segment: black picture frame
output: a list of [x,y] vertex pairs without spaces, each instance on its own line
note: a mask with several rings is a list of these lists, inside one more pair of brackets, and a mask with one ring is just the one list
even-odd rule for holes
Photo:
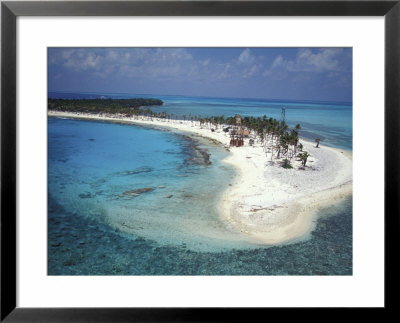
[[212,321],[234,321],[239,318],[238,311],[255,319],[262,309],[251,309],[203,308],[199,309],[169,308],[63,308],[56,309],[44,308],[16,308],[17,291],[16,286],[16,214],[17,204],[16,195],[17,183],[16,164],[17,160],[16,151],[16,34],[16,19],[20,16],[384,16],[385,22],[385,183],[385,311],[396,307],[395,294],[391,293],[398,285],[398,274],[394,262],[398,256],[399,210],[399,175],[400,67],[400,1],[320,1],[120,1],[59,2],[55,1],[32,2],[16,1],[5,1],[1,3],[1,318],[1,322],[119,322]]

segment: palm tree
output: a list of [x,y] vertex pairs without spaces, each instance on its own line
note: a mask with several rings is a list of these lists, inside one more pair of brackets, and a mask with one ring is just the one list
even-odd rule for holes
[[[298,143],[299,138],[298,133],[296,130],[292,130],[290,134],[290,144],[293,145],[293,153],[295,156],[296,152],[296,148]],[[296,128],[297,130],[297,125]]]
[[298,146],[298,147],[301,152],[303,148],[303,146],[300,142]]
[[302,152],[304,153],[300,153],[296,156],[301,159],[302,163],[303,166],[307,166],[306,165],[307,160],[310,155],[309,156],[308,152]]

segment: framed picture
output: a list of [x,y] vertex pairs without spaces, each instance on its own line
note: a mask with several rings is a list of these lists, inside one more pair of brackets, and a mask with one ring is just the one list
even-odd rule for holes
[[[2,139],[1,272],[1,321],[114,321],[227,320],[234,320],[234,308],[261,309],[273,307],[394,307],[388,291],[394,277],[390,256],[398,229],[398,194],[399,24],[400,4],[396,1],[250,1],[209,1],[39,2],[3,1],[2,6],[2,59],[1,134]],[[361,292],[368,282],[370,293]]]

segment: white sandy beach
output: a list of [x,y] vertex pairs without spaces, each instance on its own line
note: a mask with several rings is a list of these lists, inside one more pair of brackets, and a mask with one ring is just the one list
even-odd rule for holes
[[164,127],[181,132],[187,132],[219,141],[230,150],[230,155],[225,161],[237,168],[237,175],[223,196],[219,206],[221,217],[229,229],[239,232],[251,242],[262,244],[277,244],[293,240],[302,236],[312,229],[315,216],[318,210],[333,204],[352,193],[352,154],[343,150],[324,146],[322,141],[319,148],[315,148],[315,143],[300,139],[305,151],[310,154],[305,169],[298,169],[300,161],[292,161],[293,169],[284,169],[277,162],[271,163],[271,154],[266,155],[262,146],[256,141],[253,146],[249,146],[247,138],[243,147],[229,147],[230,136],[219,128],[213,132],[207,127],[200,128],[198,122],[149,118],[142,117],[132,118],[49,111],[48,116],[89,119],[109,121],[120,121],[129,123]]

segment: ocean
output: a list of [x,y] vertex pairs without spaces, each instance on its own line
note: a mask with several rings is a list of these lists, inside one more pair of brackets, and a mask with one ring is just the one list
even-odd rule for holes
[[[315,228],[307,238],[297,242],[268,247],[250,244],[239,234],[225,225],[219,218],[216,204],[235,175],[235,170],[220,161],[229,154],[226,150],[210,141],[160,129],[125,124],[55,118],[48,118],[48,275],[352,275],[352,197],[320,212],[325,216],[318,218]],[[51,98],[104,98],[157,97],[166,103],[161,107],[153,107],[153,111],[165,111],[179,117],[220,115],[229,116],[235,114],[281,118],[282,106],[286,108],[286,119],[289,125],[301,124],[303,138],[321,138],[321,144],[352,150],[352,107],[348,104],[333,103],[291,102],[221,98],[200,98],[175,96],[96,93],[63,93],[49,92]]]
[[135,97],[158,98],[164,101],[164,105],[159,107],[153,107],[152,110],[156,112],[164,111],[177,117],[182,120],[185,114],[188,120],[191,116],[205,117],[208,116],[218,116],[223,115],[227,117],[237,114],[244,116],[261,117],[265,115],[280,120],[282,115],[282,108],[285,108],[285,115],[287,124],[292,127],[299,123],[302,128],[300,132],[301,137],[310,140],[321,138],[321,143],[329,146],[348,150],[352,150],[352,104],[340,102],[322,102],[292,101],[257,99],[220,98],[155,95],[145,94],[83,93],[49,92],[49,98],[131,98]]

